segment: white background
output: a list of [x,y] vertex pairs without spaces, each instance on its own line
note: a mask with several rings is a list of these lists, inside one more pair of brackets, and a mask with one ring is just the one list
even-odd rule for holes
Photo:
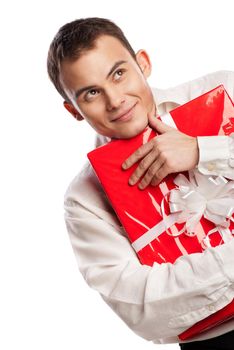
[[93,133],[85,123],[77,123],[62,106],[62,100],[47,78],[46,61],[48,45],[61,25],[80,17],[100,16],[114,20],[125,32],[135,50],[145,48],[151,56],[154,70],[149,83],[160,88],[169,87],[220,69],[234,70],[233,23],[232,1],[225,0],[187,1],[183,0],[125,1],[90,1],[8,1],[0,8],[0,36],[1,50],[0,61],[1,116],[0,141],[1,159],[0,282],[0,348],[4,350],[14,349],[35,350],[60,350],[89,349],[116,350],[124,346],[136,349],[179,349],[178,344],[156,345],[138,337],[121,321],[94,291],[87,286],[78,270],[63,219],[63,193],[86,159],[86,154],[93,146]]

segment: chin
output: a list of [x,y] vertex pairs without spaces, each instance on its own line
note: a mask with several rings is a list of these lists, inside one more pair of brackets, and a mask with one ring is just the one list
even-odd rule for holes
[[139,124],[141,125],[137,125],[130,127],[131,126],[126,127],[123,131],[122,129],[115,138],[122,139],[128,139],[136,136],[142,132],[143,132],[144,128],[145,130],[147,126],[148,128],[148,119],[147,122],[143,123]]

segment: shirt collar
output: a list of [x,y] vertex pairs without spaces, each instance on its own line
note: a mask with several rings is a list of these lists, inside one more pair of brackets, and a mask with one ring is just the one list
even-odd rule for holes
[[151,89],[153,94],[154,99],[157,107],[159,107],[163,104],[168,103],[172,103],[178,106],[179,106],[186,103],[187,101],[186,97],[184,93],[181,92],[183,91],[178,90],[178,86],[176,90],[174,89],[176,88],[163,89],[153,88]]

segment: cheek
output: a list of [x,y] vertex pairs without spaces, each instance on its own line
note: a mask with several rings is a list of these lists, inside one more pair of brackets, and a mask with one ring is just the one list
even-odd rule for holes
[[83,114],[85,118],[90,124],[92,123],[96,124],[98,123],[102,123],[104,114],[104,109],[101,103],[93,103],[85,106],[82,106],[81,104],[80,109]]
[[151,100],[152,102],[152,97],[151,90],[147,82],[143,76],[135,76],[137,77],[133,77],[129,82],[129,89],[131,89],[131,92],[135,94],[142,99],[142,100],[147,102],[148,104]]
[[136,92],[144,90],[145,86],[145,82],[144,81],[141,77],[137,76],[131,76],[131,78],[129,78],[126,82],[126,86],[128,86],[131,90]]
[[105,117],[105,108],[101,105],[95,103],[85,106],[80,106],[80,108],[84,116],[85,121],[98,133],[106,135],[107,129],[107,125]]
[[148,84],[146,80],[145,80],[140,84],[139,89],[141,98],[143,103],[148,110],[151,109],[153,104],[154,104],[154,100],[153,95],[151,89]]

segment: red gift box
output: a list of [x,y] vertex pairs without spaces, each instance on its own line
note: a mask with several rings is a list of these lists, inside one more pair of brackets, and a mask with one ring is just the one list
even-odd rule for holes
[[[157,186],[149,186],[144,190],[139,190],[137,186],[130,186],[128,182],[130,175],[139,164],[134,164],[129,170],[122,170],[121,164],[138,148],[149,140],[158,134],[148,126],[143,132],[131,139],[115,140],[90,152],[88,157],[99,179],[136,252],[141,263],[152,266],[154,262],[161,263],[169,262],[173,264],[179,256],[203,251],[208,246],[214,246],[225,243],[234,237],[233,211],[233,199],[230,194],[234,184],[221,176],[207,176],[200,174],[197,170],[169,175]],[[234,106],[224,87],[221,85],[208,92],[160,117],[166,123],[191,136],[229,135],[234,129]],[[186,339],[221,322],[234,315],[234,301],[224,313],[225,308],[199,322],[188,330],[180,335],[180,339]]]

